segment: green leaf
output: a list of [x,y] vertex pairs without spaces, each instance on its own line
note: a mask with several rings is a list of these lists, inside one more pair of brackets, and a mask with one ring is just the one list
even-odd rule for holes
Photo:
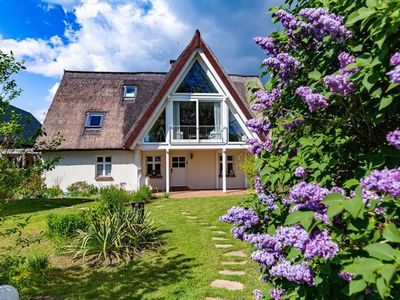
[[366,0],[366,6],[369,8],[375,8],[373,7],[377,6],[378,2],[378,0]]
[[389,284],[392,278],[396,271],[397,267],[396,265],[390,264],[385,264],[379,271],[379,272],[385,280],[387,284]]
[[373,244],[367,245],[367,246],[363,248],[368,252],[370,256],[375,257],[382,260],[391,261],[394,259],[395,253],[394,249],[389,245],[387,244],[379,243],[375,243]]
[[357,197],[356,195],[356,197],[343,201],[343,206],[346,211],[348,211],[353,218],[354,219],[356,219],[360,214],[363,209],[364,205],[361,197]]
[[310,211],[296,211],[287,216],[287,217],[285,221],[285,225],[301,224],[304,228],[306,231],[310,228],[313,221],[314,213]]
[[308,75],[308,77],[309,79],[318,80],[322,77],[322,74],[317,70],[315,70],[311,72]]
[[324,204],[328,206],[327,214],[329,218],[331,218],[336,215],[340,213],[343,209],[344,208],[343,203],[348,200],[345,200],[344,196],[339,193],[331,193],[326,196],[322,202]]
[[348,189],[350,189],[351,188],[359,185],[359,181],[356,179],[351,179],[347,180],[345,183],[344,181],[343,188]]
[[360,279],[361,280],[354,280],[350,281],[349,287],[349,291],[350,295],[357,293],[364,290],[367,286],[367,285],[364,280]]
[[400,243],[400,233],[398,229],[395,225],[391,223],[392,224],[387,224],[383,232],[383,237],[388,240],[392,242]]
[[361,8],[351,14],[350,15],[347,19],[346,24],[346,26],[350,26],[359,21],[367,18],[376,12],[375,11],[373,8],[362,7]]
[[380,110],[381,110],[388,106],[392,103],[393,99],[393,96],[389,96],[382,98],[380,102],[379,109]]
[[387,298],[384,296],[386,296],[389,290],[389,286],[387,285],[382,277],[381,277],[377,279],[376,284],[378,291],[378,292],[382,299]]

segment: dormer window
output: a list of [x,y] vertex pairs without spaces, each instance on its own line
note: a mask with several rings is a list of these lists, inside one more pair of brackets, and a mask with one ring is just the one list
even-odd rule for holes
[[135,100],[137,92],[137,87],[133,85],[125,85],[124,88],[124,100],[130,101]]
[[104,114],[103,112],[89,112],[88,111],[86,120],[85,125],[86,128],[101,128],[103,124]]

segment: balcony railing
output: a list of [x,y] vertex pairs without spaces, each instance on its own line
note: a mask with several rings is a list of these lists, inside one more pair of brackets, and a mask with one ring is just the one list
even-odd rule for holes
[[170,128],[170,133],[171,141],[174,142],[222,142],[222,136],[223,130],[219,129],[212,125],[193,126],[191,125],[175,125]]

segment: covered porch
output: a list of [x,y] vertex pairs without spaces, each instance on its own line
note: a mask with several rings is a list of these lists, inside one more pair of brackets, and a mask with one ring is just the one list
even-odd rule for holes
[[[170,200],[171,199],[192,198],[202,198],[211,197],[226,196],[230,196],[245,195],[250,193],[247,189],[230,189],[225,192],[221,191],[223,190],[219,190],[213,189],[215,190],[193,190],[175,191],[171,191],[169,195]],[[155,195],[158,196],[162,196],[162,192]]]
[[244,157],[247,153],[247,149],[164,149],[162,150],[145,150],[137,151],[137,156],[140,156],[141,163],[141,167],[139,171],[140,185],[149,184],[155,192],[160,192],[164,191],[172,194],[177,191],[184,196],[185,192],[189,191],[200,191],[204,194],[217,190],[224,193],[234,190],[242,190],[247,188],[247,181],[244,173],[239,169]]

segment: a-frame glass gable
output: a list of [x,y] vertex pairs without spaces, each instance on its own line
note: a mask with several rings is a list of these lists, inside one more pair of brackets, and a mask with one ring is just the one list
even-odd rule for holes
[[244,131],[240,125],[236,118],[232,112],[230,108],[229,111],[229,131],[228,129],[229,137],[229,142],[244,142],[247,138],[247,137]]
[[218,93],[217,89],[212,82],[199,62],[196,60],[187,74],[177,89],[175,93]]
[[145,143],[159,143],[166,142],[166,121],[165,108],[159,117],[155,122],[145,137],[144,140]]

